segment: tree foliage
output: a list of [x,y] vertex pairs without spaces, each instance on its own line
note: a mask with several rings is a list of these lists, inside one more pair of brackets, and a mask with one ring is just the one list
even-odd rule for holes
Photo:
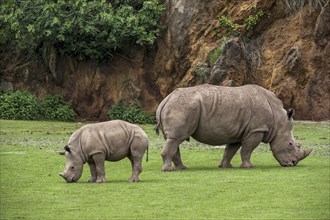
[[163,6],[156,0],[114,0],[110,1],[100,0],[74,0],[70,1],[64,0],[35,0],[31,1],[19,0],[2,0],[0,10],[0,24],[2,30],[0,34],[0,44],[13,44],[20,50],[41,53],[43,48],[51,46],[55,47],[60,54],[71,56],[81,59],[92,59],[99,60],[111,56],[115,52],[133,45],[152,45],[156,39],[159,29],[159,19],[163,11]]

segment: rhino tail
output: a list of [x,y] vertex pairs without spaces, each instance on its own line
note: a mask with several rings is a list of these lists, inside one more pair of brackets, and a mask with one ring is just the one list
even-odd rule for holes
[[146,148],[147,153],[146,158],[146,162],[148,162],[148,156],[149,148],[149,144],[147,144],[147,150]]
[[159,134],[160,121],[159,121],[154,129],[154,131],[155,131],[158,136]]
[[[163,110],[165,106],[169,100],[172,94],[172,93],[170,94],[160,103],[156,112],[157,124],[155,128],[154,129],[154,130],[158,136],[159,134],[159,130],[160,128],[163,132],[161,125],[162,127],[162,120],[161,115]],[[165,136],[164,132],[163,133]]]

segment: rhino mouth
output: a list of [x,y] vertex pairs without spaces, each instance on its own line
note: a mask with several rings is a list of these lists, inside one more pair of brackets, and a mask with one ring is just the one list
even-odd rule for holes
[[60,176],[64,179],[66,179],[64,180],[68,183],[76,183],[78,180],[74,177],[70,178],[65,176],[63,173],[59,173],[59,177]]
[[297,165],[299,161],[297,160],[292,160],[291,162],[287,162],[281,163],[281,166],[284,167],[289,167],[296,166]]
[[297,165],[299,161],[299,159],[292,155],[291,156],[291,157],[285,160],[279,160],[280,165],[283,167],[292,167]]
[[78,181],[74,178],[76,177],[73,177],[70,179],[65,180],[68,182],[66,183],[76,183]]

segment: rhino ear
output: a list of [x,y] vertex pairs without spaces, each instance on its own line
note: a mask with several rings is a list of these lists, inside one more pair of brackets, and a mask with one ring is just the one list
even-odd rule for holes
[[70,153],[71,153],[71,150],[67,144],[64,148],[64,150]]
[[67,152],[71,153],[71,150],[69,146],[67,144],[64,148],[64,151],[61,151],[57,153],[60,155],[65,155],[66,151]]
[[67,151],[65,151],[56,152],[60,155],[65,155],[65,152]]
[[287,110],[288,119],[292,119],[293,115],[294,115],[295,111],[292,107],[291,109]]

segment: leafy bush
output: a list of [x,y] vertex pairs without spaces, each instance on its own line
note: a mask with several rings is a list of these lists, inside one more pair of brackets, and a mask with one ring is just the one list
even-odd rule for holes
[[20,1],[6,0],[2,0],[0,10],[0,24],[2,28],[0,35],[0,44],[5,44],[12,41],[20,50],[29,51],[34,51],[40,54],[42,53],[42,49],[53,46],[61,54],[75,57],[79,59],[88,59],[101,60],[111,56],[116,51],[120,51],[124,48],[128,48],[133,45],[152,45],[156,39],[159,29],[159,19],[163,12],[163,6],[156,0],[116,0],[112,1],[98,0],[94,1],[84,0],[77,0],[73,1],[61,0],[54,1],[48,0]]
[[0,119],[25,120],[45,119],[52,120],[67,121],[71,121],[75,119],[76,114],[70,105],[64,102],[61,97],[54,95],[46,96],[45,99],[39,102],[35,96],[30,93],[26,91],[9,91],[3,92],[0,96]]
[[[211,65],[214,65],[221,55],[227,42],[229,42],[231,38],[235,37],[239,37],[239,43],[242,50],[244,54],[248,60],[251,67],[255,67],[260,65],[262,61],[262,57],[260,51],[260,47],[255,45],[249,40],[251,37],[255,28],[264,16],[269,16],[269,14],[257,8],[257,4],[254,4],[251,9],[249,15],[245,17],[244,22],[238,21],[240,22],[235,22],[225,15],[219,16],[219,26],[215,30],[219,38],[221,38],[222,43],[209,53],[209,61]],[[248,44],[245,42],[249,42]]]
[[38,102],[35,96],[26,91],[19,91],[13,92],[9,91],[7,92],[3,92],[0,96],[0,118],[3,119],[26,120],[36,119],[38,116]]
[[265,13],[262,11],[256,11],[255,15],[249,15],[248,18],[245,19],[245,21],[247,32],[247,36],[251,36],[254,28],[258,23],[260,19]]
[[55,120],[64,121],[73,121],[76,115],[74,111],[70,105],[64,102],[60,96],[56,95],[47,95],[40,103],[40,109],[41,117],[45,119]]
[[155,116],[150,116],[136,103],[130,107],[125,106],[122,101],[118,103],[118,104],[110,108],[108,115],[111,120],[118,119],[126,121],[131,123],[144,124],[154,124],[156,121]]
[[112,120],[119,119],[124,120],[123,117],[123,115],[127,108],[123,103],[124,102],[120,102],[116,105],[112,106],[108,112],[108,116],[110,120]]
[[224,15],[222,15],[219,19],[220,27],[226,30],[228,35],[231,36],[237,36],[241,33],[240,32],[238,24],[235,23],[226,16]]
[[[245,18],[243,23],[241,22],[239,23],[232,20],[225,15],[222,15],[219,19],[219,27],[214,30],[218,33],[219,37],[233,37],[242,36],[251,37],[252,34],[254,29],[264,15],[269,15],[261,10],[258,10],[256,3],[252,8],[249,15]],[[224,31],[225,33],[222,32]]]

